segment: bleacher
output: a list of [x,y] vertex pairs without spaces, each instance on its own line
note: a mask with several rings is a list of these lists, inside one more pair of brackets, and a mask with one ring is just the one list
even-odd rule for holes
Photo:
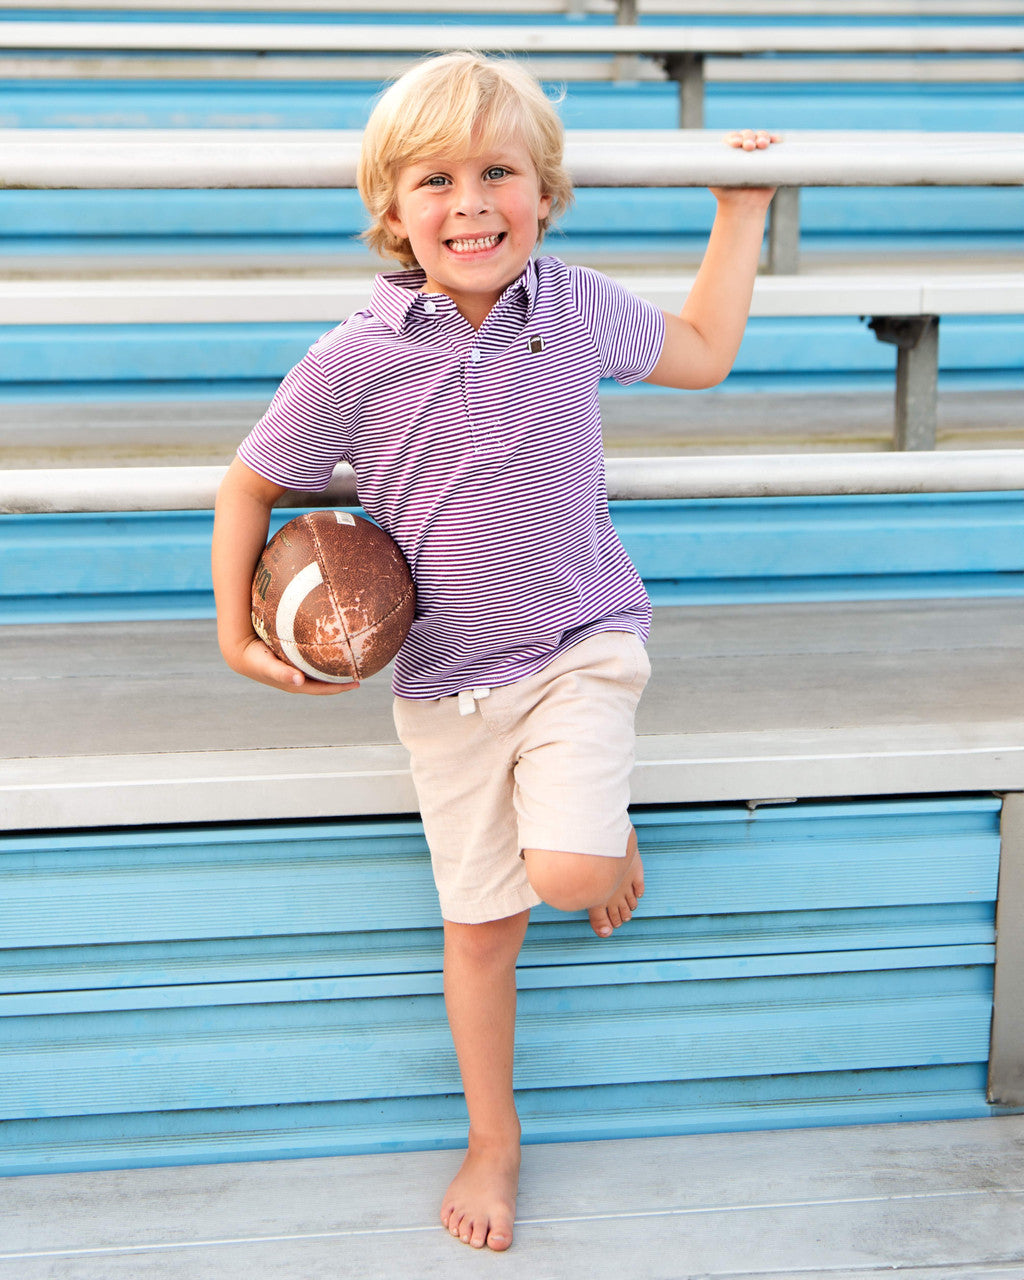
[[[653,681],[641,708],[633,812],[649,877],[644,909],[612,945],[594,942],[584,921],[538,910],[522,959],[518,1090],[528,1145],[518,1242],[504,1264],[511,1275],[778,1275],[849,1280],[911,1266],[920,1280],[1024,1275],[1024,1000],[1024,606],[1024,123],[1024,5],[1014,0],[721,0],[509,0],[498,20],[477,3],[241,0],[52,0],[43,7],[0,3],[0,696],[5,745],[0,771],[0,1162],[9,1209],[0,1219],[0,1277],[281,1274],[444,1275],[477,1264],[432,1225],[446,1170],[463,1139],[464,1113],[440,996],[440,926],[407,766],[391,726],[386,675],[339,701],[283,698],[229,673],[214,643],[208,561],[212,497],[234,445],[308,342],[361,303],[373,265],[360,247],[350,155],[374,87],[419,45],[490,27],[563,81],[578,204],[548,250],[604,267],[664,306],[681,305],[712,211],[705,184],[747,181],[744,160],[783,190],[737,371],[711,394],[603,391],[612,515],[654,598]],[[727,126],[778,125],[787,141],[762,157],[738,156],[719,144]],[[275,522],[310,504],[356,506],[354,477],[340,471],[328,495],[289,495]],[[706,132],[692,127],[696,79]]]

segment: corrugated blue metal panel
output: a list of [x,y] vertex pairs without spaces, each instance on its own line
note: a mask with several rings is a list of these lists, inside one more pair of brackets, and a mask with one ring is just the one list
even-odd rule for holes
[[[361,901],[353,933],[436,928],[437,910],[422,832],[414,821],[347,822],[9,836],[1,842],[4,891],[0,898],[0,935],[8,948],[70,947],[105,943],[244,938],[337,933],[348,902]],[[650,870],[664,915],[743,916],[780,913],[995,901],[998,834],[993,819],[998,801],[912,802],[788,806],[783,809],[703,809],[641,812],[635,821],[655,864]],[[644,952],[630,959],[651,961],[671,955],[677,941],[644,937]],[[537,917],[547,924],[564,918],[541,909]],[[765,871],[766,850],[775,858],[770,876]],[[556,953],[561,964],[570,962],[571,952]]]
[[[75,942],[73,920],[67,937],[53,937],[44,929],[29,936],[28,943],[0,951],[0,995],[45,991],[74,991],[193,984],[199,980],[218,983],[330,977],[341,970],[353,974],[434,972],[442,943],[440,926],[337,934],[335,918],[318,923],[309,916],[308,894],[299,894],[293,912],[278,926],[282,932],[259,932],[247,916],[248,933],[223,938],[187,937],[176,934],[166,910],[156,911],[143,935],[160,941]],[[791,955],[855,950],[864,946],[892,949],[991,943],[994,927],[992,902],[983,900],[890,906],[816,909],[689,916],[686,925],[686,952],[689,957],[755,956],[784,951]],[[538,913],[523,950],[523,966],[578,964],[594,953],[589,928],[579,922],[545,918]],[[617,962],[674,959],[679,955],[680,928],[673,918],[653,918],[615,938]],[[111,927],[110,938],[121,936]]]
[[[181,395],[198,401],[213,395],[231,394],[239,398],[269,399],[280,380],[330,324],[196,324],[172,325],[78,325],[7,327],[0,351],[0,400],[49,400],[69,397],[150,399]],[[891,387],[895,368],[895,347],[878,342],[863,320],[856,317],[752,317],[731,375],[733,386],[754,375],[763,381],[828,377],[847,378],[873,377]],[[952,316],[941,321],[940,374],[944,387],[954,387],[965,375],[998,388],[1017,384],[1024,366],[1024,316]]]
[[[366,226],[367,215],[356,191],[342,189],[244,190],[217,191],[163,190],[6,191],[3,196],[4,236],[0,246],[14,252],[43,250],[52,238],[65,251],[73,244],[88,245],[155,248],[165,241],[174,249],[229,247],[244,248],[253,237],[273,237],[272,243],[303,245],[306,237],[365,253],[352,239]],[[1019,188],[810,188],[801,193],[801,237],[828,232],[865,234],[873,241],[881,233],[1012,235],[1020,243],[1024,194]],[[644,188],[589,189],[577,190],[573,207],[563,218],[549,245],[558,253],[563,231],[570,239],[600,235],[629,236],[632,246],[649,236],[708,235],[715,205],[704,190]]]
[[[413,821],[349,822],[12,837],[0,844],[0,933],[7,942],[0,1079],[4,1169],[13,1172],[454,1145],[465,1123],[441,999],[439,929],[425,846]],[[614,944],[596,941],[583,920],[538,910],[522,959],[517,1085],[529,1140],[983,1114],[999,847],[998,800],[965,798],[640,811],[634,814],[649,875],[644,910]]]
[[[703,500],[613,504],[613,518],[626,547],[659,604],[958,595],[1016,595],[1024,591],[1024,502],[1018,492],[986,494]],[[212,515],[206,512],[0,516],[0,620],[10,623],[62,620],[213,616],[208,562]],[[272,527],[279,527],[291,513],[276,512]]]
[[[460,1090],[458,1071],[444,1014],[440,973],[409,979],[343,979],[95,994],[92,1007],[73,995],[8,997],[0,1075],[0,1107],[19,1118],[107,1114],[214,1107],[307,1103],[335,1097],[354,1099],[442,1095]],[[991,1002],[992,947],[952,947],[936,952],[836,954],[835,971],[762,975],[752,962],[743,974],[704,978],[684,964],[678,975],[600,964],[577,970],[527,970],[520,978],[516,1075],[518,1089],[591,1087],[601,1085],[965,1063],[987,1060]],[[814,956],[802,964],[817,969]]]
[[[286,1158],[454,1147],[464,1143],[466,1118],[462,1097],[451,1093],[430,1099],[395,1099],[131,1114],[117,1117],[91,1116],[8,1122],[2,1129],[13,1173],[43,1173],[93,1169]],[[970,1118],[991,1114],[985,1103],[986,1070],[981,1063],[959,1066],[828,1073],[763,1080],[748,1077],[696,1082],[686,1081],[578,1090],[534,1090],[519,1094],[519,1112],[530,1141],[575,1141],[589,1136],[632,1137],[853,1123]]]
[[[379,84],[365,81],[258,81],[60,80],[44,78],[0,81],[0,128],[362,128]],[[867,128],[1004,130],[1020,111],[1024,90],[1016,83],[900,83],[898,72],[893,81],[873,84],[824,83],[708,83],[705,114],[707,127],[724,130],[752,120],[779,129],[805,128],[812,119],[816,128]],[[676,128],[678,117],[677,87],[668,83],[571,82],[549,88],[551,92],[567,89],[559,111],[568,128]]]

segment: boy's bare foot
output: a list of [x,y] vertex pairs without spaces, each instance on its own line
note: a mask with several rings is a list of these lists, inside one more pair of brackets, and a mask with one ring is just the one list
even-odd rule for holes
[[518,1141],[511,1145],[475,1142],[471,1137],[468,1151],[459,1172],[448,1189],[442,1203],[441,1222],[453,1236],[475,1248],[489,1247],[492,1251],[506,1251],[512,1243],[520,1163],[520,1149]]
[[644,892],[644,872],[641,858],[635,842],[635,832],[630,839],[632,858],[627,862],[624,874],[613,894],[604,905],[590,909],[588,913],[591,926],[598,936],[604,938],[610,937],[615,929],[629,921]]

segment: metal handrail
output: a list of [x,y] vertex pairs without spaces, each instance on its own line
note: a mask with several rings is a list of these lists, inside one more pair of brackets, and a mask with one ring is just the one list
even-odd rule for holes
[[590,53],[646,55],[658,59],[715,53],[750,54],[785,52],[816,54],[849,53],[897,53],[952,54],[1024,51],[1024,33],[1018,24],[890,25],[858,21],[840,26],[735,24],[731,25],[579,25],[566,23],[516,26],[460,24],[389,24],[186,22],[129,22],[107,21],[46,22],[13,20],[2,25],[0,48],[83,52],[89,50],[232,52],[397,52],[422,53],[470,48],[521,53]]
[[[804,186],[1024,186],[1024,133],[857,130],[799,130],[786,133],[783,144],[752,154],[724,145],[721,130],[568,130],[565,159],[574,182],[579,187]],[[63,189],[224,188],[353,188],[361,133],[353,130],[38,130],[0,130],[0,188]]]
[[[613,500],[649,500],[1006,491],[1024,490],[1024,449],[868,454],[694,456],[607,458],[608,497]],[[0,471],[0,513],[11,515],[132,511],[210,510],[226,468],[219,466],[182,467],[18,469]],[[309,508],[358,504],[353,470],[342,464],[326,491],[311,493],[295,492],[285,495],[278,506]]]

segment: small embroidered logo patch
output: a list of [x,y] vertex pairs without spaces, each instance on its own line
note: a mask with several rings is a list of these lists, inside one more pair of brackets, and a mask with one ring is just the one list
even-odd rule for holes
[[543,338],[539,336],[531,336],[528,340],[528,349],[531,354],[538,354],[543,351],[545,344]]

